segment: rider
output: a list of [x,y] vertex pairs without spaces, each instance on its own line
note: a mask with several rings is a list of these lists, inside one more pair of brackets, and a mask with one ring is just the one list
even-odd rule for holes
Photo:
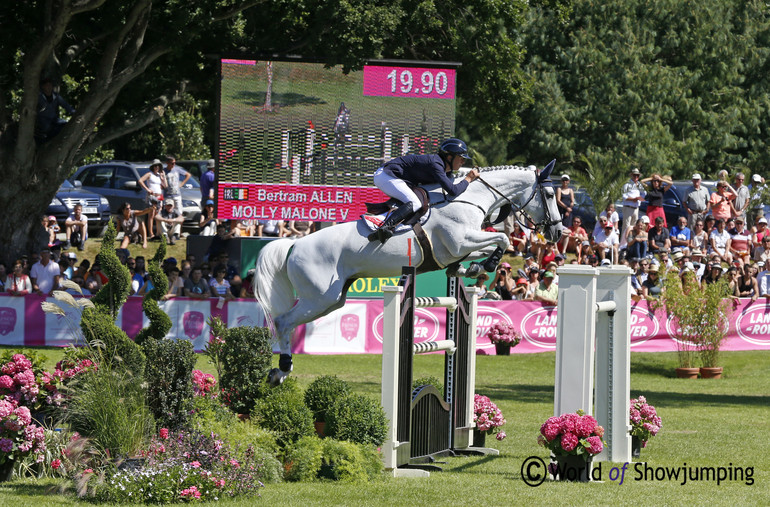
[[393,236],[396,225],[412,216],[421,206],[421,202],[410,187],[428,184],[437,183],[452,197],[464,192],[469,183],[479,177],[479,171],[473,168],[460,183],[456,184],[448,175],[458,170],[466,160],[470,159],[466,143],[456,138],[450,138],[441,143],[437,155],[404,155],[387,162],[374,173],[374,182],[377,187],[389,196],[397,199],[402,202],[396,210],[392,212],[378,229],[367,237],[370,241],[379,240],[383,243]]

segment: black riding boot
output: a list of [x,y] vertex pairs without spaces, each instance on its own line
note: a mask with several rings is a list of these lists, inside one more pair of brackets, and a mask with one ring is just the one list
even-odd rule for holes
[[411,202],[401,203],[396,210],[391,213],[378,229],[368,236],[369,241],[379,240],[383,244],[393,236],[395,227],[401,222],[410,217],[413,213],[413,206]]

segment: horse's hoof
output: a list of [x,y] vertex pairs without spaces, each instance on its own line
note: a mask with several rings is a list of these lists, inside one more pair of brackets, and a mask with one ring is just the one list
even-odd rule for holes
[[288,375],[288,373],[284,372],[277,368],[273,368],[268,372],[267,378],[268,384],[272,387],[276,387],[282,384],[285,379]]
[[469,278],[477,278],[481,274],[482,270],[482,265],[477,262],[472,262],[463,275],[464,277]]

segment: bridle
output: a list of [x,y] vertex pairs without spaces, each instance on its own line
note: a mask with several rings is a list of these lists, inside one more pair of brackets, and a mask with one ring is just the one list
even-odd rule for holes
[[[522,205],[518,205],[492,185],[487,182],[480,175],[473,181],[479,181],[494,193],[503,198],[507,202],[501,208],[497,218],[492,225],[502,222],[510,213],[514,213],[515,219],[523,229],[533,229],[538,233],[542,233],[546,228],[561,223],[561,220],[556,220],[552,218],[547,205],[547,197],[545,194],[545,188],[553,188],[552,180],[548,179],[542,179],[536,175],[536,183],[535,187]],[[535,195],[539,195],[544,209],[544,220],[537,223],[526,210],[526,206],[534,199]],[[455,202],[469,204],[478,208],[483,212],[485,217],[489,212],[476,203],[459,199],[455,199],[449,202]],[[528,224],[525,224],[522,220],[523,217]]]

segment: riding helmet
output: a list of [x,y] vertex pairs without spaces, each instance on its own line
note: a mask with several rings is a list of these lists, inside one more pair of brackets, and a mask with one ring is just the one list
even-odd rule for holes
[[449,138],[444,141],[441,144],[438,151],[439,155],[457,155],[461,156],[466,159],[470,159],[467,146],[465,142],[457,138]]

